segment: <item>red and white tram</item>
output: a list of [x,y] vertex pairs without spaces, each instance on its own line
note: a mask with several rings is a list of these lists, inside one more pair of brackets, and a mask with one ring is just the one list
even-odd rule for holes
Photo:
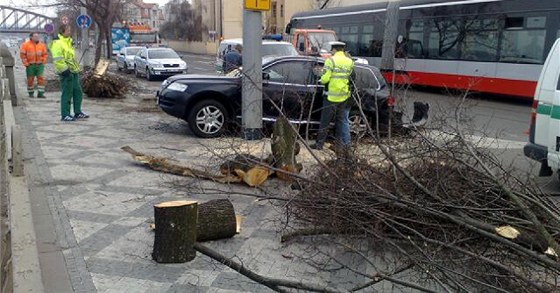
[[[527,98],[533,97],[539,75],[546,57],[555,40],[560,37],[560,0],[401,0],[399,15],[399,34],[397,45],[395,66],[398,71],[396,82],[482,92]],[[295,14],[286,29],[322,27],[336,31],[340,40],[346,42],[349,52],[354,56],[368,59],[371,64],[379,66],[381,62],[386,8],[387,2],[320,10]]]

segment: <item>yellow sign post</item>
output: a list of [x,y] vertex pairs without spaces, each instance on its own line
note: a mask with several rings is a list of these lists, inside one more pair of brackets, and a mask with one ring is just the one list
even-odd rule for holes
[[264,11],[268,11],[271,9],[271,5],[270,0],[244,0],[244,8],[248,10]]

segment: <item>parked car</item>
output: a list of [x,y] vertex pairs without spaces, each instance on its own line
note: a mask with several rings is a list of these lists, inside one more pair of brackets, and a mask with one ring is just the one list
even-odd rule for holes
[[[169,78],[163,82],[158,95],[158,105],[163,111],[170,115],[187,121],[190,128],[196,136],[207,138],[217,137],[223,134],[228,124],[241,117],[241,75],[239,71],[234,71],[226,76],[192,75],[179,75]],[[324,86],[319,84],[319,78],[323,71],[324,59],[315,57],[299,56],[295,57],[286,57],[266,58],[263,63],[263,121],[273,122],[281,115],[278,106],[291,122],[297,124],[308,124],[313,128],[318,128],[323,100]],[[389,101],[389,91],[385,79],[377,68],[363,64],[355,64],[356,77],[355,82],[357,96],[361,97],[359,103],[367,115],[374,115],[378,106],[381,113],[388,113],[387,109],[393,105]],[[356,104],[351,111],[351,130],[356,133],[366,127]],[[380,114],[379,119],[381,123],[388,123],[388,115],[384,116]]]
[[[298,56],[299,54],[291,44],[287,42],[268,40],[262,40],[261,54],[263,58],[271,57],[292,56]],[[223,59],[224,55],[233,50],[236,45],[242,45],[242,39],[229,39],[221,41],[217,51],[216,60],[216,71],[220,73],[223,71]]]
[[180,56],[172,49],[168,48],[141,48],[134,58],[134,70],[137,77],[144,75],[149,81],[153,80],[157,77],[166,77],[174,75],[187,73],[188,67],[186,62],[182,60]]
[[143,47],[126,47],[121,49],[117,55],[117,58],[116,58],[118,70],[123,70],[127,73],[131,73],[134,68],[134,59],[136,55],[142,48]]

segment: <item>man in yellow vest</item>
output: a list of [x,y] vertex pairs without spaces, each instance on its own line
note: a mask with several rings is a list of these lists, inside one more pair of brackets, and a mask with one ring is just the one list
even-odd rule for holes
[[325,85],[323,108],[321,114],[321,120],[316,143],[310,147],[319,150],[323,148],[325,141],[327,137],[328,127],[333,117],[336,116],[336,135],[338,146],[345,148],[349,147],[351,142],[350,133],[349,118],[350,106],[347,102],[351,94],[350,85],[351,76],[353,75],[354,63],[352,59],[346,56],[345,51],[345,43],[341,42],[334,42],[331,44],[333,56],[325,61],[324,70],[320,80],[321,84]]
[[[80,66],[76,58],[71,37],[71,29],[69,25],[60,24],[58,38],[51,43],[50,49],[55,67],[55,72],[60,76],[60,84],[62,92],[61,101],[61,121],[74,121],[77,119],[89,118],[89,115],[81,111],[82,97],[83,96],[79,78]],[[71,104],[73,104],[74,110],[74,116],[71,115]]]

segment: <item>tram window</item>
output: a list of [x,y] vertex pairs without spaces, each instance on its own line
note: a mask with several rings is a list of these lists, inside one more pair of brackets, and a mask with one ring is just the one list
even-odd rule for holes
[[424,21],[413,21],[411,24],[410,29],[408,33],[408,37],[405,41],[406,55],[410,58],[422,58],[424,55],[423,51],[424,29]]
[[527,20],[526,27],[530,29],[533,28],[543,28],[543,30],[546,26],[546,17],[527,17]]
[[464,33],[465,37],[461,41],[461,60],[480,61],[497,61],[498,48],[499,44],[498,32],[497,27],[498,20],[483,20],[474,19],[470,20],[465,20],[464,27],[465,31]]
[[546,31],[544,28],[546,21],[546,17],[528,17],[521,28],[515,27],[514,29],[508,28],[504,31],[501,46],[501,51],[500,62],[513,63],[538,64],[544,64],[544,54]]
[[374,33],[374,25],[363,25],[362,32],[358,46],[358,55],[366,57],[381,57],[382,47],[382,39],[378,37],[377,40]]
[[358,51],[358,42],[359,38],[358,33],[358,26],[345,26],[341,28],[341,32],[342,32],[339,36],[339,37],[341,41],[346,43],[346,47],[348,52],[352,55],[357,55]]
[[429,37],[428,52],[429,58],[436,59],[451,60],[459,58],[459,46],[458,46],[461,36],[459,33],[459,28],[462,21],[455,21],[434,19],[431,24],[432,28]]

